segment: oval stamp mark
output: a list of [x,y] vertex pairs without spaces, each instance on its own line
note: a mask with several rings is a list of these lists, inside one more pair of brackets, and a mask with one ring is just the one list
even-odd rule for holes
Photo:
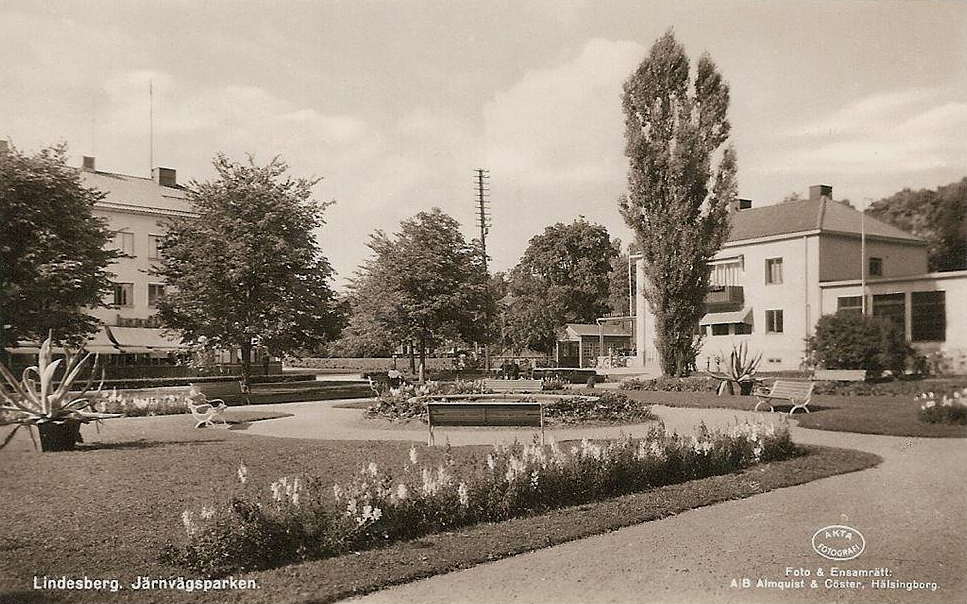
[[866,544],[865,539],[859,531],[846,525],[830,525],[815,532],[812,538],[812,546],[815,552],[825,558],[838,561],[850,560],[859,556],[865,549]]

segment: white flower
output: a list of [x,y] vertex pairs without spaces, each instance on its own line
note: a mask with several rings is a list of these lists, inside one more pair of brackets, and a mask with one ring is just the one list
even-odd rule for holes
[[376,463],[375,462],[371,462],[368,467],[368,471],[371,476],[376,477],[378,474],[378,468]]
[[182,519],[187,535],[190,537],[194,535],[198,532],[198,527],[193,518],[191,511],[186,509],[184,510],[182,515]]
[[374,507],[371,513],[371,517],[374,522],[379,520],[382,516],[382,512],[380,508],[378,507]]
[[332,488],[334,497],[337,502],[343,497],[344,493],[343,489],[337,484],[334,484]]
[[458,495],[460,504],[464,507],[468,507],[469,503],[469,496],[468,489],[465,483],[461,482],[458,488]]
[[201,508],[200,517],[205,520],[211,519],[214,515],[214,507],[205,506]]
[[411,447],[409,451],[409,457],[412,464],[414,464],[414,465],[418,463],[418,455],[415,446],[411,446]]
[[408,489],[406,485],[402,483],[400,483],[397,488],[396,494],[398,499],[402,501],[406,499],[408,495]]
[[247,480],[248,470],[244,463],[240,463],[237,473],[239,481],[243,484],[245,484]]
[[488,454],[487,459],[487,464],[490,470],[494,472],[495,466],[495,460],[492,454]]

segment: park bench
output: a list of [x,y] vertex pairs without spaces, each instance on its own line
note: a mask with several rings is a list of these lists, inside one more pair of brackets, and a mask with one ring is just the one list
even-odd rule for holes
[[865,381],[866,377],[866,371],[862,369],[857,370],[845,369],[816,369],[811,379],[818,381]]
[[195,428],[201,428],[206,426],[215,427],[216,421],[228,426],[223,414],[228,407],[222,399],[210,399],[193,384],[190,389],[187,401],[187,406],[190,412],[196,421]]
[[495,392],[527,392],[540,391],[544,388],[542,380],[528,380],[524,379],[510,380],[488,379],[483,382],[484,388]]
[[792,415],[796,409],[802,409],[809,413],[808,407],[814,386],[814,382],[777,380],[770,390],[761,389],[755,393],[757,401],[754,411],[758,411],[760,405],[765,404],[770,407],[770,412],[774,410],[772,400],[788,401],[793,406],[789,414]]
[[544,444],[544,424],[543,405],[539,402],[507,402],[448,401],[444,402],[430,402],[426,403],[429,431],[428,446],[434,446],[434,428],[440,426],[527,426],[540,427],[541,443]]

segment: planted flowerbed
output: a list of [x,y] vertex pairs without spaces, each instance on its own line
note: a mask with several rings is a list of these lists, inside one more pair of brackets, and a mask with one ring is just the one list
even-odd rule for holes
[[[589,422],[638,423],[654,419],[649,406],[631,399],[624,394],[612,391],[603,391],[592,396],[557,396],[547,400],[548,396],[523,394],[508,400],[530,402],[543,399],[545,419],[566,424],[573,424]],[[464,382],[448,387],[431,382],[421,388],[407,388],[397,393],[388,393],[377,398],[366,410],[367,417],[387,419],[395,422],[426,421],[426,402],[436,395],[480,394],[482,399],[487,395],[480,382]]]
[[943,394],[939,395],[932,392],[921,394],[915,399],[921,403],[919,417],[921,422],[930,423],[955,424],[963,425],[967,424],[967,388],[953,392],[950,396]]
[[438,466],[423,465],[415,448],[397,466],[403,470],[394,473],[369,462],[346,484],[333,484],[320,475],[284,476],[269,483],[265,477],[250,476],[244,464],[237,469],[237,492],[182,513],[186,540],[166,547],[165,560],[210,576],[271,567],[303,560],[318,559],[481,522],[499,521],[706,477],[730,473],[755,464],[792,458],[800,454],[785,426],[743,423],[731,426],[726,432],[712,432],[703,427],[696,436],[666,435],[663,425],[653,428],[645,438],[544,446],[496,446],[484,460],[458,465],[448,453]]

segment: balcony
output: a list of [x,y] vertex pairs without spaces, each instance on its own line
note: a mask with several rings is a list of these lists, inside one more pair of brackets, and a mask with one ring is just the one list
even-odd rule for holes
[[706,310],[707,313],[731,312],[741,310],[744,306],[744,290],[742,286],[710,286],[705,300]]

